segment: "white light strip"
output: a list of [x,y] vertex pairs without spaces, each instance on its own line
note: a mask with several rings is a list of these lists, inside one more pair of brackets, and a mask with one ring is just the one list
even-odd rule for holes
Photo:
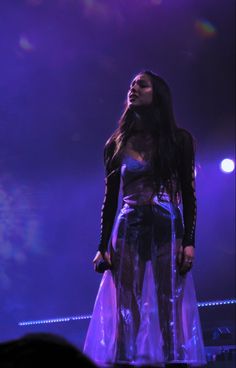
[[236,299],[231,299],[227,300],[212,301],[200,302],[198,303],[198,307],[205,307],[218,306],[225,305],[236,304]]
[[19,326],[24,326],[42,324],[57,323],[64,322],[68,322],[76,320],[80,320],[91,319],[91,315],[82,315],[78,316],[74,316],[68,317],[56,318],[44,320],[25,321],[18,323]]
[[[75,316],[67,317],[57,318],[42,320],[27,321],[19,322],[18,325],[21,326],[25,326],[43,324],[55,323],[68,322],[78,320],[82,320],[91,319],[91,315],[81,315],[79,316]],[[236,304],[236,299],[232,299],[230,300],[225,300],[211,301],[201,302],[197,303],[197,304],[199,308],[204,307],[209,307],[225,305],[229,305]]]

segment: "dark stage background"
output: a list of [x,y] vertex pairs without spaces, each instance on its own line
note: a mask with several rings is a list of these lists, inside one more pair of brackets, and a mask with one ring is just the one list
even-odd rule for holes
[[234,158],[235,80],[235,6],[233,0],[219,1],[209,0],[29,0],[0,0],[0,258],[0,341],[16,337],[27,331],[46,330],[61,333],[81,347],[88,321],[80,321],[47,325],[20,327],[17,322],[87,314],[91,314],[101,276],[93,272],[92,263],[99,239],[100,225],[100,213],[104,191],[103,145],[116,126],[123,108],[129,83],[134,75],[141,70],[150,69],[164,77],[171,87],[178,124],[192,132],[197,142],[197,179],[198,215],[196,241],[196,261],[193,269],[198,301],[235,298],[235,255],[234,174],[223,174],[219,169],[219,162],[226,157]]

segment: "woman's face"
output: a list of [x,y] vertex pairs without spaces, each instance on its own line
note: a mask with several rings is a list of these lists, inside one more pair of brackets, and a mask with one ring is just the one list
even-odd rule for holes
[[128,93],[127,98],[127,102],[129,107],[134,106],[140,106],[149,105],[152,103],[153,97],[153,89],[150,77],[148,75],[144,74],[138,74],[133,80],[131,83]]

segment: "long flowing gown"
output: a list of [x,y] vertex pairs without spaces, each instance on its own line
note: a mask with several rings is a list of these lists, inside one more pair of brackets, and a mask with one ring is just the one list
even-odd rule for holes
[[122,188],[122,206],[115,221],[109,246],[113,268],[104,273],[100,284],[86,338],[84,352],[98,364],[124,362],[128,364],[145,364],[163,366],[167,363],[187,363],[193,366],[203,366],[206,362],[201,327],[200,323],[193,279],[191,271],[184,276],[180,274],[176,256],[178,249],[182,243],[184,229],[182,210],[178,203],[173,203],[170,199],[168,194],[164,193],[160,199],[153,191],[153,178],[149,161],[141,161],[130,155],[126,154],[123,159],[121,168]]

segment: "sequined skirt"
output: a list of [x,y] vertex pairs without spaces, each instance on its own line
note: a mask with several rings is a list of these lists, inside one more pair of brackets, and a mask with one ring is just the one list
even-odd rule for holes
[[176,255],[182,241],[183,231],[182,213],[179,207],[170,202],[164,200],[157,203],[145,205],[135,206],[124,204],[115,222],[110,243],[110,250],[113,268],[105,272],[102,278],[96,299],[84,346],[84,352],[98,364],[120,362],[135,364],[155,364],[161,366],[167,363],[187,363],[193,366],[204,366],[206,362],[200,322],[193,280],[191,271],[184,276],[180,275]]

